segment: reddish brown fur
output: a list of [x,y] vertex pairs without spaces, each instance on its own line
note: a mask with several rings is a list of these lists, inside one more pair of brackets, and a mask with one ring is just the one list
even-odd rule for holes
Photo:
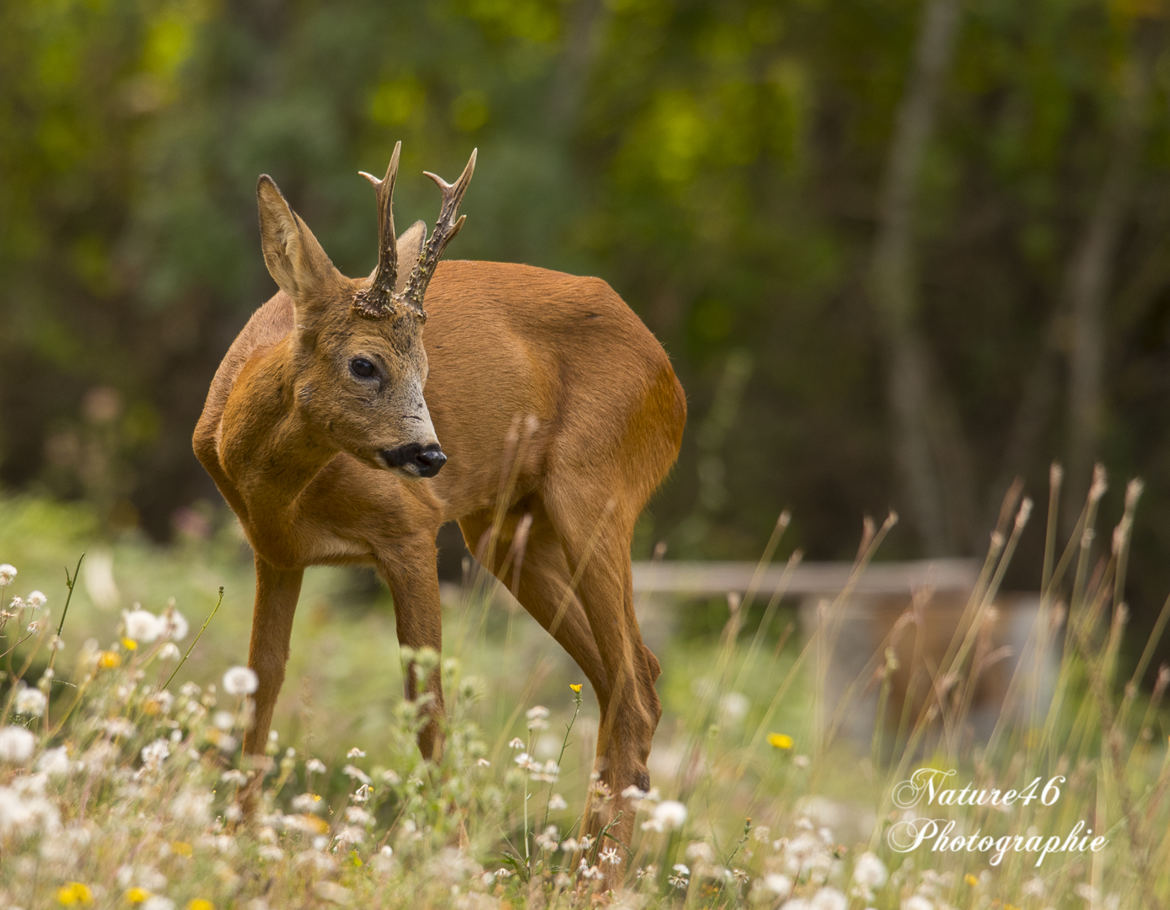
[[[620,793],[631,784],[647,787],[646,761],[661,708],[654,688],[659,664],[643,644],[634,612],[629,552],[634,521],[677,457],[686,415],[685,396],[658,341],[605,282],[525,266],[482,262],[442,262],[426,292],[425,355],[408,320],[369,320],[353,315],[352,294],[370,282],[340,277],[300,219],[290,220],[262,181],[261,214],[266,260],[283,290],[255,312],[218,369],[193,438],[195,452],[239,517],[256,553],[257,587],[249,665],[259,674],[255,724],[244,745],[249,753],[262,754],[287,659],[292,620],[304,567],[315,564],[372,563],[392,589],[401,645],[441,648],[435,537],[441,524],[456,519],[470,548],[576,660],[596,691],[602,714],[597,770],[616,798],[594,808],[589,825],[595,832],[622,812],[608,833],[628,845],[634,816]],[[326,348],[333,338],[402,357],[396,369],[421,371],[434,432],[450,461],[436,477],[423,480],[376,467],[360,440],[391,432],[378,403],[362,403]],[[424,753],[434,755],[442,745],[434,722],[419,737]],[[434,712],[443,710],[438,676],[428,682]]]

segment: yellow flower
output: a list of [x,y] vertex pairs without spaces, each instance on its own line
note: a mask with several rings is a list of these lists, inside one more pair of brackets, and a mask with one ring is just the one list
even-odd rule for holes
[[211,901],[201,898],[194,898],[187,905],[186,910],[215,910],[213,903]]
[[774,748],[782,750],[788,750],[792,748],[794,744],[794,740],[791,736],[781,733],[770,733],[767,738],[767,742]]
[[182,841],[172,841],[169,846],[172,852],[177,855],[187,857],[191,856],[193,852],[192,844]]
[[126,637],[121,638],[121,645],[129,651],[135,651],[138,647],[138,642],[134,639]]
[[125,898],[128,903],[135,904],[140,904],[145,902],[151,896],[149,891],[139,887],[130,887],[125,894]]
[[582,684],[578,683],[569,684],[569,688],[576,693],[580,693],[582,690]]
[[98,662],[98,666],[102,669],[113,669],[119,667],[122,661],[120,655],[112,651],[103,651],[99,653]]
[[964,876],[964,881],[968,886],[972,887],[976,887],[978,883],[978,879],[972,874],[969,873]]
[[56,896],[57,902],[64,906],[87,905],[92,903],[93,899],[91,890],[84,883],[73,881],[57,889]]

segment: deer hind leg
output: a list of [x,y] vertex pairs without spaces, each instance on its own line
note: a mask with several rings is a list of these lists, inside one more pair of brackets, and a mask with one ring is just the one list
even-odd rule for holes
[[[440,597],[437,570],[437,554],[433,536],[424,535],[400,545],[392,555],[379,555],[377,562],[378,571],[390,588],[393,597],[397,635],[400,646],[417,651],[426,648],[440,655],[442,642]],[[418,735],[419,748],[426,759],[439,760],[443,745],[441,727],[444,707],[440,668],[438,663],[425,680],[419,680],[415,661],[408,661],[404,669],[406,699],[417,702],[422,694],[428,696],[422,706],[427,718]]]
[[477,560],[496,576],[522,605],[556,640],[582,670],[596,694],[603,711],[609,699],[610,684],[583,608],[571,586],[571,573],[558,537],[539,501],[527,501],[516,506],[496,521],[486,512],[463,518],[460,525],[466,544]]
[[597,750],[597,772],[609,795],[595,798],[586,824],[593,834],[605,830],[606,836],[628,846],[633,832],[633,807],[623,793],[631,785],[643,790],[650,789],[647,764],[652,738],[662,711],[654,686],[659,664],[643,643],[633,606],[632,570],[629,557],[634,518],[599,488],[595,497],[578,487],[562,497],[551,486],[544,499],[558,535],[610,686],[609,702],[602,714]]

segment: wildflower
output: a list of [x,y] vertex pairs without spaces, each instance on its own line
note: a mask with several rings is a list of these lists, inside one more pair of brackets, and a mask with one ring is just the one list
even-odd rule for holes
[[47,750],[40,756],[35,766],[37,771],[53,777],[67,773],[70,769],[70,763],[65,745]]
[[125,891],[124,897],[127,903],[134,904],[142,904],[151,897],[150,892],[143,888],[139,887],[131,887]]
[[80,882],[72,881],[56,890],[56,901],[63,906],[88,905],[93,902],[92,892],[88,886]]
[[915,894],[902,903],[903,910],[934,910],[934,904],[926,897],[920,894]]
[[354,746],[348,751],[346,757],[351,759],[356,758],[362,758],[366,756],[366,752],[358,747]]
[[599,857],[600,862],[609,865],[616,865],[620,863],[620,855],[616,847],[611,846],[604,849],[600,852]]
[[98,656],[97,664],[100,669],[114,669],[120,666],[122,662],[121,656],[117,653],[113,651],[101,651]]
[[677,863],[672,868],[672,873],[668,879],[669,884],[674,887],[681,890],[686,889],[689,880],[690,870],[685,864]]
[[526,712],[527,722],[527,726],[529,730],[542,730],[548,727],[547,721],[550,712],[546,707],[537,705],[531,708]]
[[176,660],[182,655],[177,645],[168,641],[162,647],[158,653],[158,659],[166,661]]
[[673,830],[682,826],[687,816],[687,809],[680,801],[666,800],[655,806],[651,818],[642,825],[643,829],[661,832]]
[[207,899],[199,898],[194,898],[187,905],[186,910],[215,910],[213,903]]
[[487,768],[491,766],[491,761],[483,757],[479,757],[476,762],[477,766],[481,768]]
[[555,811],[562,810],[567,808],[567,803],[563,796],[558,793],[553,793],[548,800],[548,809],[551,811]]
[[305,766],[307,772],[312,773],[323,773],[327,770],[325,764],[317,758],[311,758],[306,761]]
[[853,881],[865,889],[878,888],[884,885],[888,878],[888,873],[885,865],[880,858],[870,852],[865,852],[856,861],[853,872]]
[[163,631],[163,624],[159,617],[154,614],[139,608],[122,612],[125,637],[140,643],[151,643],[160,637]]
[[525,745],[524,742],[517,737],[514,737],[508,744],[509,748],[515,749],[523,749]]
[[786,734],[780,733],[770,733],[767,738],[767,742],[773,747],[780,750],[789,750],[794,746],[794,741],[792,737]]
[[140,755],[145,769],[153,771],[158,769],[170,754],[170,745],[165,739],[157,739],[142,748]]
[[550,825],[540,834],[536,836],[535,841],[540,848],[547,851],[554,851],[557,849],[559,832],[555,825]]
[[45,594],[39,590],[35,590],[28,594],[25,600],[26,605],[32,609],[39,609],[47,603],[47,598]]
[[0,760],[16,764],[23,763],[31,756],[35,746],[35,737],[30,731],[22,727],[10,726],[0,727]]
[[793,884],[792,879],[784,875],[777,873],[772,873],[764,876],[762,880],[764,888],[778,897],[782,897],[786,896],[791,892]]
[[342,773],[354,780],[358,781],[363,784],[368,785],[372,782],[370,777],[362,770],[351,764],[347,764],[342,768]]
[[17,569],[10,564],[0,564],[0,586],[5,586],[9,585],[18,573]]
[[846,910],[848,903],[846,896],[840,891],[831,887],[824,887],[817,891],[809,903],[810,910]]
[[291,800],[291,808],[302,813],[319,811],[325,807],[322,798],[318,793],[300,793]]
[[719,702],[719,711],[725,718],[733,723],[738,723],[747,715],[750,705],[750,701],[744,694],[737,692],[730,692],[723,695]]
[[258,677],[252,669],[242,666],[235,666],[226,671],[222,680],[224,691],[230,695],[244,696],[252,694],[258,689]]
[[582,684],[578,683],[570,683],[569,688],[575,693],[581,693],[582,689]]
[[185,638],[189,631],[189,624],[185,617],[171,604],[160,618],[162,627],[161,637],[173,641],[179,641]]
[[16,714],[34,717],[41,717],[44,713],[47,703],[47,697],[38,689],[22,686],[18,690],[14,700],[14,709]]
[[978,880],[972,873],[967,873],[964,877],[964,881],[968,886],[973,888],[978,885]]

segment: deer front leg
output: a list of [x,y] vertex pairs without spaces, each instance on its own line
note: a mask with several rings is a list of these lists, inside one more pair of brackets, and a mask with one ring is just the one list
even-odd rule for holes
[[[401,647],[414,650],[431,649],[438,656],[441,652],[441,615],[437,567],[437,553],[433,538],[415,540],[409,547],[400,548],[394,561],[379,561],[379,571],[390,588],[393,596],[397,636]],[[436,761],[441,757],[443,743],[440,724],[444,709],[440,667],[436,665],[420,686],[415,661],[407,661],[404,670],[406,699],[417,702],[422,694],[429,695],[422,707],[428,718],[418,735],[419,748],[425,758]]]
[[265,754],[275,703],[283,681],[289,652],[292,625],[303,576],[303,569],[283,569],[275,566],[255,554],[256,592],[248,664],[257,675],[258,685],[253,697],[254,713],[252,725],[245,733],[243,750],[259,766],[241,797],[241,802],[246,811],[253,808],[266,765]]

